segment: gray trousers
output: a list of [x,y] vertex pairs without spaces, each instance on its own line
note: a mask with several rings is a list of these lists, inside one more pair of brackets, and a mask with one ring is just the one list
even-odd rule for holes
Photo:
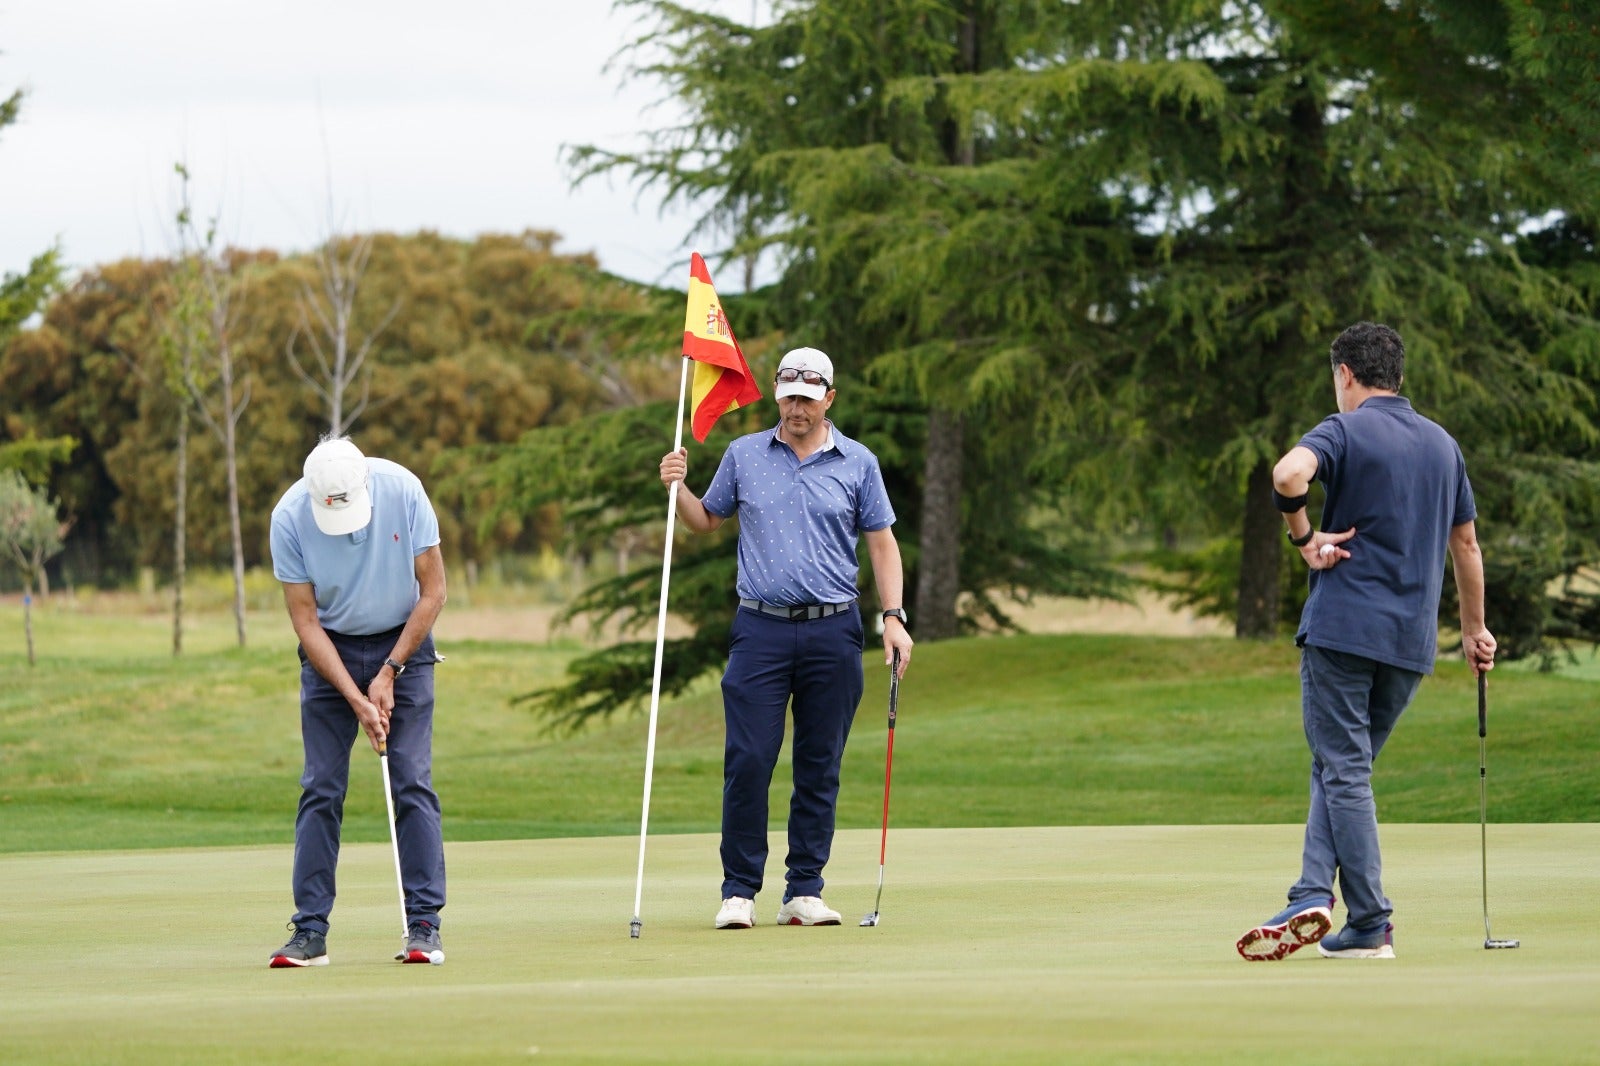
[[1375,802],[1371,784],[1372,766],[1399,718],[1415,694],[1424,675],[1360,656],[1307,645],[1301,651],[1303,729],[1312,754],[1309,810],[1305,832],[1301,876],[1288,893],[1290,903],[1332,895],[1336,873],[1348,914],[1348,925],[1361,932],[1384,928],[1393,910],[1381,887],[1381,863]]
[[[340,844],[340,832],[354,744],[360,732],[358,720],[346,699],[307,662],[301,650],[301,720],[305,762],[295,832],[293,888],[296,911],[292,921],[299,927],[326,933],[336,894],[335,873]],[[440,804],[430,782],[436,651],[430,634],[407,662],[407,669],[395,682],[395,705],[390,721],[387,745],[405,904],[409,921],[427,920],[438,928],[446,887]],[[401,630],[358,637],[328,633],[349,673],[363,691],[382,666]],[[362,759],[374,790],[383,788],[376,757]]]

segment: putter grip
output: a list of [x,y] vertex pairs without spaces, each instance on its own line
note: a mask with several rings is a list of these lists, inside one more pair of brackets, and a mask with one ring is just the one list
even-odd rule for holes
[[900,654],[899,650],[895,649],[892,656],[890,683],[888,718],[888,728],[892,733],[896,723],[897,713]]
[[1486,738],[1486,673],[1479,672],[1478,677],[1478,734],[1480,738]]

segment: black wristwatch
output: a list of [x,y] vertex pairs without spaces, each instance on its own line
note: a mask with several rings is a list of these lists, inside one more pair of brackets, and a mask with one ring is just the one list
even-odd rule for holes
[[391,658],[386,658],[384,664],[392,669],[396,678],[402,675],[406,668],[406,664],[402,662],[398,662]]
[[908,625],[908,620],[906,612],[903,608],[893,608],[882,611],[882,620],[886,621],[892,617],[899,619],[903,625]]
[[1286,531],[1286,535],[1290,543],[1297,548],[1303,547],[1313,539],[1316,531],[1313,525],[1304,536],[1297,538],[1291,535]]

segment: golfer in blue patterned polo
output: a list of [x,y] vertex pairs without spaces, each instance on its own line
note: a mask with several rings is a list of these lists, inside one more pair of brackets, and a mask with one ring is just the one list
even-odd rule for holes
[[[842,754],[863,689],[863,625],[857,602],[857,539],[864,535],[884,619],[885,664],[898,652],[902,675],[914,644],[904,624],[902,563],[891,527],[895,519],[877,459],[866,447],[844,435],[825,417],[836,396],[831,360],[817,349],[799,348],[783,356],[774,383],[781,420],[776,427],[732,441],[703,499],[680,485],[676,500],[678,518],[691,530],[707,534],[735,515],[739,518],[737,595],[740,603],[732,625],[728,665],[722,681],[726,730],[721,856],[724,876],[716,928],[750,928],[754,921],[754,897],[762,889],[767,854],[768,790],[784,737],[786,708],[793,704],[793,786],[788,824],[787,879],[777,923],[787,925],[838,925],[841,916],[822,902],[823,869],[830,855]],[[687,449],[663,456],[659,476],[667,486],[687,476]]]

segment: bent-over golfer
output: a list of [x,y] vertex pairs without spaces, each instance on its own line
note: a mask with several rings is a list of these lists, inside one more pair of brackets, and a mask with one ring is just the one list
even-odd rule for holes
[[386,743],[392,782],[397,839],[409,933],[403,962],[441,962],[444,956],[438,928],[446,890],[439,801],[431,782],[435,650],[430,631],[447,597],[437,517],[418,477],[393,461],[366,457],[348,438],[323,439],[304,461],[303,477],[284,494],[272,511],[270,538],[274,575],[282,582],[287,610],[299,641],[301,724],[305,760],[295,830],[292,938],[270,958],[272,968],[327,965],[326,938],[335,897],[335,875],[353,742],[362,729],[376,751]]
[[[1331,359],[1337,410],[1303,437],[1274,467],[1274,501],[1288,523],[1288,536],[1310,568],[1310,589],[1298,630],[1304,732],[1311,751],[1310,802],[1304,838],[1301,876],[1289,890],[1287,907],[1237,940],[1236,949],[1247,960],[1277,960],[1312,942],[1326,958],[1394,958],[1392,906],[1382,889],[1377,816],[1371,783],[1372,765],[1437,654],[1437,620],[1446,552],[1452,560],[1459,600],[1462,649],[1474,675],[1492,669],[1496,643],[1485,622],[1483,566],[1475,531],[1475,503],[1457,441],[1398,394],[1404,375],[1404,347],[1398,333],[1386,326],[1363,322],[1347,328],[1332,344]],[[1321,532],[1311,527],[1305,509],[1311,480],[1322,481],[1325,492]],[[1340,932],[1330,935],[1337,875],[1348,916]]]
[[[863,688],[863,625],[857,602],[857,538],[864,535],[882,609],[885,663],[898,651],[902,676],[914,644],[906,628],[901,557],[891,527],[895,520],[876,455],[841,432],[825,417],[836,396],[831,360],[815,348],[798,348],[784,355],[775,377],[775,396],[781,417],[776,428],[738,438],[729,445],[703,499],[679,485],[677,516],[694,532],[708,533],[738,514],[737,610],[731,629],[729,660],[722,682],[726,727],[721,853],[724,877],[715,928],[751,928],[767,857],[768,790],[784,736],[786,707],[793,703],[793,784],[788,825],[787,881],[777,921],[785,925],[838,925],[841,916],[822,902],[823,870],[830,856],[842,755]],[[687,476],[687,449],[664,455],[659,476],[667,486]]]

